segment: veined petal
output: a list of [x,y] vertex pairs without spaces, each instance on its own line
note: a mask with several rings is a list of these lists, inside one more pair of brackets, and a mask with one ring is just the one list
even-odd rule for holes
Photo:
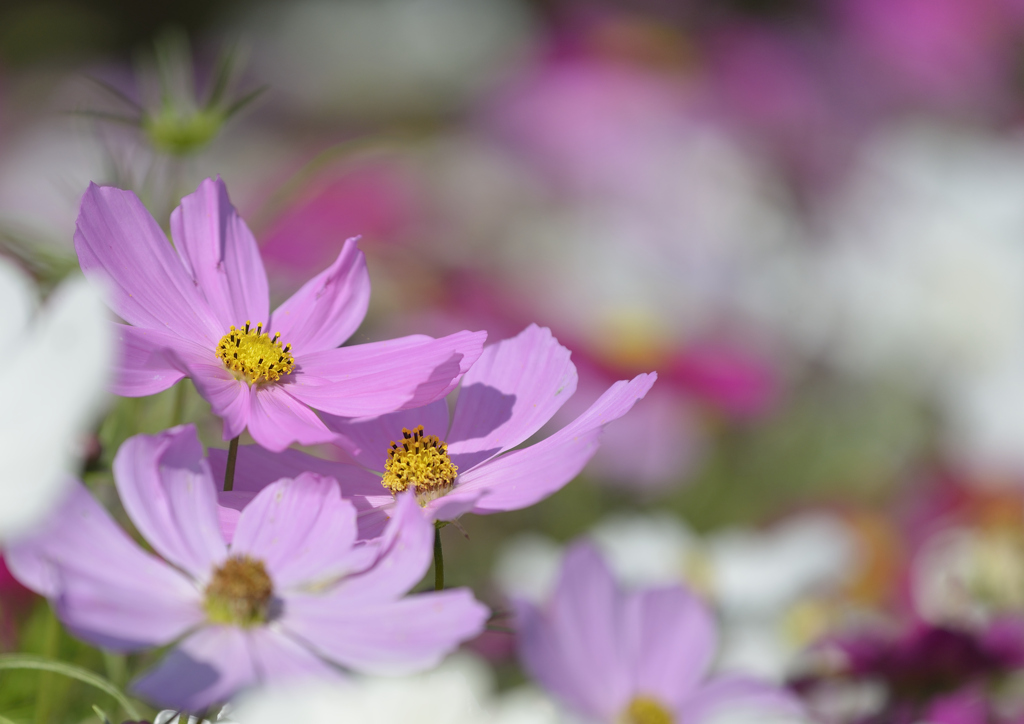
[[356,513],[352,503],[342,500],[336,481],[309,473],[302,473],[295,478],[281,480],[265,488],[243,509],[232,542],[232,554],[247,554],[264,562],[277,590],[309,586],[328,585],[341,576],[351,573],[372,562],[373,556],[354,550],[356,539]]
[[446,439],[449,419],[447,400],[441,399],[425,406],[374,417],[348,418],[325,415],[324,423],[343,437],[335,442],[355,460],[370,470],[383,471],[391,441],[401,440],[403,428],[411,430],[422,424],[425,435],[434,435],[442,440]]
[[193,425],[185,425],[154,435],[136,435],[123,443],[114,460],[113,469],[120,499],[132,521],[160,555],[189,573],[199,582],[206,581],[213,569],[225,559],[227,552],[220,531],[216,498],[216,488]]
[[256,628],[248,631],[248,641],[250,653],[253,659],[258,681],[262,684],[270,684],[282,682],[295,678],[302,678],[305,682],[312,678],[322,678],[331,680],[337,685],[342,676],[338,670],[328,664],[309,648],[287,634],[270,628]]
[[180,205],[172,212],[170,220],[172,234],[176,247],[221,327],[221,334],[225,334],[231,325],[241,326],[249,319],[255,324],[267,322],[269,317],[269,299],[267,278],[255,239],[232,205],[223,181],[219,178],[203,180],[195,192],[183,198]]
[[199,712],[213,704],[225,701],[241,690],[257,682],[259,677],[250,650],[247,631],[228,626],[205,626],[191,635],[169,652],[165,658],[131,685],[131,691],[158,706]]
[[567,426],[535,445],[500,456],[459,475],[457,489],[486,489],[487,493],[474,508],[473,512],[483,514],[523,508],[536,503],[562,487],[578,474],[597,450],[603,426],[627,413],[636,401],[644,397],[656,379],[656,373],[640,374],[631,381],[617,381],[587,410]]
[[116,363],[112,387],[114,393],[122,396],[137,397],[152,395],[169,388],[188,374],[187,367],[181,364],[181,360],[188,359],[196,363],[211,355],[210,351],[188,341],[172,332],[156,329],[119,324],[113,326],[117,337],[119,356]]
[[358,237],[346,241],[336,261],[327,269],[310,280],[274,312],[269,329],[280,333],[297,355],[336,348],[349,338],[361,324],[368,308],[370,293],[370,282],[363,253],[357,248]]
[[189,375],[199,392],[211,405],[211,411],[223,421],[223,440],[229,440],[241,434],[248,426],[251,414],[251,397],[249,385],[236,377],[221,364],[211,363],[194,363],[188,365]]
[[272,451],[281,452],[294,443],[309,445],[330,442],[336,438],[336,434],[329,430],[314,412],[306,405],[291,397],[283,386],[273,383],[254,385],[249,389],[251,399],[248,428],[255,442]]
[[540,429],[575,391],[577,382],[576,370],[570,359],[570,352],[555,339],[549,329],[531,325],[514,338],[503,340],[485,349],[478,360],[464,376],[447,442],[453,461],[462,471],[523,442]]
[[360,672],[390,675],[410,673],[434,666],[461,643],[482,631],[489,615],[488,609],[474,599],[470,589],[451,589],[370,604],[361,608],[343,603],[333,596],[290,596],[280,625],[287,631],[300,637],[323,656]]
[[61,507],[29,536],[17,542],[5,551],[5,559],[11,571],[20,582],[55,602],[59,618],[78,636],[96,645],[117,650],[130,651],[168,643],[205,619],[198,587],[181,573],[141,548],[129,538],[81,484],[75,483]]
[[[335,479],[339,485],[344,498],[384,493],[380,477],[355,465],[322,459],[297,450],[287,450],[277,453],[269,451],[257,445],[239,446],[236,462],[234,486],[235,491],[259,492],[272,483],[283,478],[294,478],[304,471]],[[208,460],[215,480],[222,480],[226,469],[227,450],[211,448],[208,452]]]
[[364,573],[347,578],[331,591],[330,597],[337,602],[344,601],[344,606],[374,605],[380,602],[395,599],[408,591],[421,580],[431,564],[434,526],[422,515],[413,493],[400,494],[390,512],[390,518],[378,545],[379,557],[375,564]]
[[83,198],[74,239],[81,267],[87,277],[97,278],[109,287],[109,303],[117,314],[132,325],[170,331],[213,349],[224,332],[200,293],[185,266],[145,207],[132,192],[91,184]]
[[317,410],[344,417],[372,416],[425,405],[443,397],[455,387],[462,376],[479,357],[487,333],[481,332],[461,332],[439,339],[417,335],[375,343],[346,347],[307,354],[295,360],[299,367],[286,387],[292,396]]

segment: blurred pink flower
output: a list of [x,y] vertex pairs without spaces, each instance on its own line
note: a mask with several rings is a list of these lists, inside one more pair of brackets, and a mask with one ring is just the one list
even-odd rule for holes
[[124,396],[147,396],[166,389],[188,375],[222,421],[225,441],[247,430],[259,444],[280,451],[295,443],[324,443],[335,437],[312,410],[352,416],[377,414],[421,405],[445,396],[478,357],[486,334],[463,332],[438,340],[419,335],[340,349],[363,320],[371,290],[363,255],[350,238],[335,261],[270,314],[267,279],[254,237],[230,203],[224,183],[207,179],[170,215],[174,248],[134,193],[91,184],[83,200],[74,241],[84,273],[107,284],[112,309],[129,324],[118,326],[122,352],[113,390]]
[[9,550],[10,567],[21,582],[50,599],[62,621],[77,635],[98,646],[119,651],[135,651],[178,642],[162,662],[133,684],[136,693],[161,705],[197,711],[229,698],[245,687],[300,676],[339,676],[331,663],[368,674],[406,672],[432,667],[460,643],[482,631],[488,613],[467,588],[403,597],[422,577],[431,563],[433,527],[420,515],[413,496],[400,496],[382,538],[370,544],[356,544],[356,508],[341,497],[337,482],[308,472],[275,482],[251,500],[241,513],[230,545],[226,544],[218,524],[217,489],[193,426],[181,426],[155,436],[140,435],[125,441],[114,461],[115,482],[128,517],[160,558],[140,548],[80,484],[46,525]]
[[622,591],[597,551],[588,543],[578,543],[567,551],[555,591],[542,607],[521,600],[515,605],[520,658],[535,681],[577,713],[601,722],[680,722],[699,724],[732,707],[757,714],[798,714],[801,709],[794,696],[766,683],[738,675],[707,676],[717,649],[717,629],[712,614],[699,599],[680,586],[650,588],[632,592]]

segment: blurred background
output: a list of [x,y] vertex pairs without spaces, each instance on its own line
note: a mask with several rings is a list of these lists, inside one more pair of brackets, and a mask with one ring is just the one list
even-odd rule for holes
[[[48,288],[78,266],[71,243],[79,199],[89,181],[134,189],[166,227],[170,210],[206,176],[220,174],[261,245],[276,300],[330,263],[347,237],[361,235],[374,287],[370,314],[354,343],[402,334],[487,329],[492,340],[512,336],[532,321],[548,326],[571,351],[582,381],[558,424],[581,412],[612,381],[655,369],[660,381],[630,415],[609,427],[602,450],[581,478],[533,509],[444,529],[448,576],[500,609],[507,594],[544,596],[565,542],[585,532],[598,540],[624,578],[638,584],[684,579],[714,603],[725,628],[721,669],[750,671],[797,686],[824,721],[857,721],[901,699],[978,684],[1006,718],[1021,710],[1024,637],[1016,660],[974,656],[995,628],[1024,613],[1024,0],[299,0],[287,3],[182,0],[177,3],[0,1],[0,246]],[[193,420],[220,446],[218,424],[193,392],[114,402],[92,445],[88,482],[111,500],[109,462],[126,435]],[[53,653],[124,680],[141,662],[97,653],[54,629],[48,609],[6,576],[0,585],[5,649]],[[898,652],[920,681],[851,657],[837,665],[820,642],[844,646],[857,635]],[[56,678],[43,681],[52,703],[41,721],[90,721],[89,692]],[[495,630],[473,645],[494,664],[503,687],[520,682],[511,635]],[[34,712],[39,676],[5,673],[0,710]],[[942,672],[925,667],[936,651],[955,652]]]

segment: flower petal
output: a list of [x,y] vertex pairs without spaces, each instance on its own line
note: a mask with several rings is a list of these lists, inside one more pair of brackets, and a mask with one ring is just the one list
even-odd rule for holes
[[200,711],[216,703],[225,701],[241,690],[257,682],[257,673],[249,647],[248,634],[242,629],[226,626],[206,626],[194,633],[169,652],[165,658],[131,685],[132,692],[158,706],[191,711]]
[[324,656],[359,672],[390,675],[410,673],[434,666],[461,643],[482,631],[489,615],[488,609],[474,599],[471,590],[462,588],[422,594],[391,601],[373,603],[360,608],[349,605],[347,601],[334,595],[293,597],[288,599],[284,615],[280,622],[282,628],[302,638]]
[[213,414],[221,418],[223,425],[222,438],[228,441],[241,434],[250,423],[252,400],[249,385],[237,378],[221,364],[187,363],[189,375],[200,394],[210,403]]
[[59,503],[68,486],[68,471],[77,468],[81,439],[92,426],[105,400],[114,348],[109,315],[96,289],[83,278],[68,280],[57,289],[29,330],[8,340],[4,373],[0,380],[0,396],[6,413],[0,423],[0,450],[4,463],[4,476],[0,488],[0,540],[29,531]]
[[341,434],[344,438],[336,441],[351,457],[370,470],[383,471],[390,443],[402,439],[402,429],[411,429],[423,424],[425,434],[438,436],[442,441],[446,439],[449,419],[447,400],[441,399],[425,406],[374,417],[348,418],[326,415],[324,421],[329,428]]
[[97,278],[109,287],[109,304],[117,314],[132,325],[173,332],[182,337],[207,346],[212,350],[223,334],[215,317],[197,290],[195,282],[153,218],[135,195],[128,191],[91,184],[83,197],[74,240],[81,267],[87,277]]
[[633,634],[632,651],[634,658],[630,666],[633,682],[632,691],[648,693],[676,710],[697,687],[704,677],[712,662],[717,648],[716,624],[710,612],[702,602],[680,586],[648,589],[633,594],[627,598],[624,615],[628,623],[624,628]]
[[438,339],[417,335],[381,342],[316,352],[295,360],[300,368],[287,388],[291,395],[317,410],[345,417],[373,416],[425,405],[443,397],[455,387],[463,374],[479,357],[487,333],[464,331]]
[[511,452],[474,468],[458,478],[457,488],[470,489],[487,489],[487,493],[474,508],[473,512],[481,514],[520,509],[536,503],[562,487],[579,473],[596,451],[603,426],[625,414],[637,400],[643,398],[656,379],[656,373],[640,374],[631,381],[617,381],[587,410],[564,428],[538,443],[527,448]]
[[188,367],[180,363],[185,358],[196,364],[211,356],[210,351],[193,344],[172,332],[117,323],[114,328],[118,343],[119,357],[115,370],[112,391],[120,396],[137,397],[152,395],[169,388],[188,374]]
[[129,651],[168,643],[204,620],[199,589],[181,573],[139,547],[117,524],[81,484],[76,483],[60,508],[28,537],[17,542],[5,551],[6,562],[17,580],[53,601],[59,618],[78,636],[96,645],[111,649]]
[[432,563],[434,526],[423,516],[413,493],[400,494],[390,512],[391,517],[380,540],[378,551],[378,560],[365,572],[346,579],[330,592],[332,598],[345,601],[347,605],[372,605],[397,598],[408,591],[421,580]]
[[140,532],[161,556],[189,573],[198,581],[205,582],[214,568],[224,560],[227,552],[220,531],[216,500],[216,488],[193,425],[175,427],[155,436],[137,435],[124,442],[114,459],[113,470],[120,498],[127,513]]
[[336,434],[329,430],[315,413],[306,405],[291,397],[282,386],[272,383],[261,385],[253,385],[250,389],[250,415],[248,423],[249,432],[257,443],[271,451],[278,452],[285,450],[293,443],[308,445],[330,442],[336,438]]
[[240,327],[249,319],[255,324],[269,322],[269,298],[267,278],[256,242],[252,234],[231,203],[224,183],[219,176],[215,181],[208,178],[202,181],[195,192],[183,198],[180,206],[173,211],[170,218],[171,231],[176,247],[210,308],[220,324],[222,336],[233,325]]
[[310,473],[302,473],[295,478],[281,480],[265,488],[242,511],[232,541],[232,554],[247,554],[265,563],[276,589],[329,584],[336,578],[366,567],[373,559],[373,550],[368,557],[363,549],[353,550],[356,539],[356,512],[351,502],[342,500],[336,481]]
[[501,341],[487,348],[463,379],[448,440],[452,460],[464,471],[498,453],[516,446],[538,431],[576,390],[577,372],[570,359],[570,352],[555,339],[549,329],[531,325],[515,337]]
[[679,721],[697,724],[710,718],[716,713],[733,709],[766,715],[770,714],[800,716],[804,710],[794,695],[768,683],[737,675],[724,675],[711,680],[683,702],[677,710]]
[[269,329],[281,333],[282,340],[292,345],[293,352],[298,355],[336,348],[348,339],[361,324],[368,308],[370,293],[370,282],[363,253],[357,248],[358,237],[348,239],[335,262],[327,269],[311,279],[290,298],[275,310]]
[[[283,478],[294,478],[306,470],[324,477],[333,478],[339,483],[343,497],[348,497],[381,494],[384,490],[378,476],[357,466],[318,458],[297,450],[287,450],[277,453],[269,451],[257,445],[239,446],[236,460],[235,477],[233,489],[239,491],[259,492],[269,485]],[[211,448],[208,452],[208,460],[215,480],[222,480],[226,469],[227,450]]]
[[596,550],[588,542],[573,545],[566,553],[555,592],[544,611],[524,602],[517,603],[517,626],[521,661],[537,682],[577,710],[604,721],[612,721],[623,711],[631,694],[628,666],[621,641],[620,620],[623,602],[610,571]]
[[338,685],[341,673],[315,654],[311,649],[285,633],[269,628],[255,628],[248,632],[249,648],[255,667],[258,681],[262,684],[270,684],[287,681],[296,678],[307,680],[312,677],[329,679]]

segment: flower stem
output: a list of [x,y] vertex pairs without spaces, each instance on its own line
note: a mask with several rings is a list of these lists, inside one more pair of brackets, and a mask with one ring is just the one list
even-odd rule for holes
[[435,527],[434,546],[433,550],[434,558],[434,566],[435,590],[442,590],[444,587],[444,568],[442,548],[440,534],[440,527]]
[[239,440],[239,436],[237,436],[230,441],[223,488],[225,492],[232,491],[235,471]]

